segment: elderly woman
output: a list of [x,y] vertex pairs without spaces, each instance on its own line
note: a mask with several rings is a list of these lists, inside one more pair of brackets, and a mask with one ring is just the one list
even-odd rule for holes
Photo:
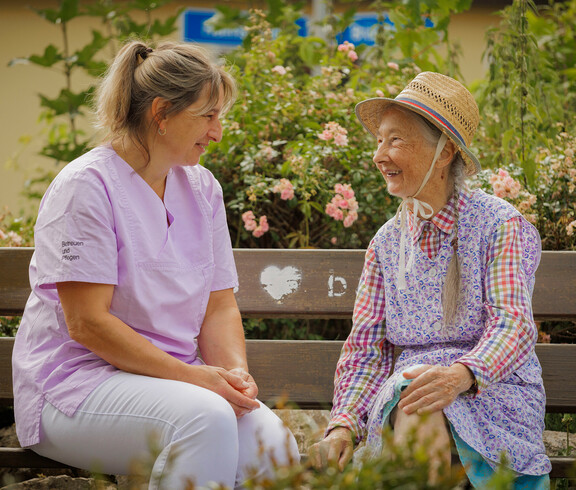
[[[354,310],[353,327],[341,354],[336,370],[334,404],[326,437],[311,448],[311,460],[318,468],[334,462],[342,469],[352,457],[354,445],[365,438],[364,452],[370,457],[382,456],[382,430],[392,426],[395,443],[404,444],[411,430],[431,455],[431,476],[437,476],[449,466],[452,438],[473,486],[482,488],[504,453],[511,468],[517,475],[516,484],[537,488],[548,488],[550,465],[542,441],[545,399],[541,371],[534,349],[537,333],[531,310],[531,298],[541,247],[538,233],[510,203],[465,186],[464,177],[478,172],[481,166],[469,147],[479,121],[478,107],[469,91],[457,81],[437,73],[420,73],[395,99],[375,98],[360,102],[355,110],[360,121],[378,140],[374,161],[386,181],[389,193],[403,199],[396,217],[384,224],[369,244]],[[394,345],[403,349],[392,370]]]
[[[35,233],[36,248],[30,267],[32,290],[15,343],[13,358],[16,426],[20,443],[41,455],[78,467],[113,474],[131,474],[135,464],[150,461],[149,488],[180,489],[213,486],[240,487],[249,476],[272,478],[277,465],[285,465],[299,458],[296,442],[278,417],[257,399],[258,388],[248,369],[242,322],[233,291],[238,282],[220,183],[198,162],[208,145],[220,142],[223,133],[220,119],[234,101],[236,90],[232,76],[195,45],[166,42],[154,47],[134,40],[122,47],[101,84],[97,98],[98,123],[109,134],[106,142],[67,165],[51,184],[41,203]],[[150,460],[150,449],[157,451]]]

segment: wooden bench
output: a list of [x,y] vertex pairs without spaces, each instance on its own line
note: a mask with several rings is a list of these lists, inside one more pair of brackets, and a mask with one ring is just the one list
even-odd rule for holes
[[[241,284],[236,294],[244,318],[342,319],[351,317],[356,289],[363,264],[364,252],[359,250],[288,250],[236,249],[235,254]],[[333,393],[333,374],[343,341],[308,341],[248,340],[247,347],[250,369],[260,387],[260,399],[269,404],[280,402],[294,404],[302,408],[326,409],[330,407]],[[538,272],[533,301],[534,316],[538,320],[561,319],[576,320],[576,252],[544,252]],[[576,344],[537,344],[537,352],[543,368],[543,376],[547,394],[547,412],[576,413]],[[33,248],[0,248],[0,315],[21,315],[29,293],[28,266]],[[66,466],[39,456],[29,450],[18,448],[0,448],[0,467],[50,468]],[[0,404],[11,405],[13,401],[10,360],[13,344],[13,338],[0,338]],[[553,457],[552,477],[567,477],[574,462],[574,458]],[[343,339],[348,332],[342,332]]]

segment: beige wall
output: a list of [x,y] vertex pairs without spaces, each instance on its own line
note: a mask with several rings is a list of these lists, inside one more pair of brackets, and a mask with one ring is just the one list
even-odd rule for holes
[[[25,181],[34,176],[35,170],[41,166],[53,165],[53,161],[36,155],[45,137],[40,134],[43,125],[37,123],[40,110],[38,92],[54,97],[63,85],[63,76],[54,71],[30,65],[7,66],[11,59],[32,54],[41,54],[48,44],[63,45],[60,30],[42,19],[29,8],[54,8],[60,3],[56,0],[29,0],[25,1],[0,0],[0,113],[1,117],[0,134],[0,216],[5,206],[15,214],[36,212],[21,195]],[[486,28],[497,20],[490,9],[475,8],[471,12],[453,17],[451,29],[452,39],[460,42],[463,51],[462,70],[467,83],[483,76],[485,70],[481,58],[485,43],[484,38]],[[79,47],[91,39],[90,30],[96,20],[88,18],[79,18],[70,23],[70,35],[73,43],[72,50]],[[180,1],[163,8],[162,14],[173,15],[176,6],[207,6],[209,2],[184,2]],[[75,76],[73,89],[77,90],[90,82],[87,77]],[[25,135],[31,138],[30,144],[24,145],[18,141]],[[172,37],[180,39],[182,33],[178,32]],[[16,166],[12,160],[18,154]],[[227,1],[227,5],[238,3]]]

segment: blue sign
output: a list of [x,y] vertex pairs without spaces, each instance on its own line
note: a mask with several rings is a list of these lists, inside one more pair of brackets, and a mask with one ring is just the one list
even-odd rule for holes
[[[214,30],[207,21],[216,14],[214,10],[204,9],[186,9],[183,14],[183,40],[187,42],[207,43],[231,46],[239,46],[247,33],[242,27]],[[356,45],[361,44],[374,45],[378,22],[376,14],[357,14],[353,23],[343,32],[336,36],[338,43],[348,41]],[[300,18],[295,22],[300,26],[299,35],[305,37],[308,33],[308,18]],[[386,15],[384,25],[394,29],[394,23]],[[425,26],[430,28],[434,25],[430,18],[425,18]]]
[[[377,16],[366,14],[357,14],[355,18],[354,22],[347,27],[344,31],[336,36],[339,44],[347,41],[356,45],[363,44],[370,45],[370,46],[374,45],[378,26],[379,24]],[[384,25],[394,28],[394,25],[387,15],[384,20]]]
[[[211,10],[195,9],[186,9],[183,14],[183,40],[187,42],[206,43],[233,46],[240,45],[246,35],[246,30],[242,27],[215,30],[207,21],[215,15],[215,11]],[[307,23],[306,19],[302,18],[295,21],[300,28],[298,34],[303,37],[307,36]]]
[[[377,16],[373,14],[357,14],[355,17],[354,22],[341,33],[336,36],[338,43],[342,43],[347,41],[356,45],[365,44],[370,46],[374,45],[378,26],[379,24]],[[388,16],[386,15],[383,22],[384,26],[394,30],[395,26]],[[425,27],[433,27],[434,24],[429,17],[424,17]]]
[[241,44],[246,33],[242,27],[231,29],[226,29],[214,30],[206,21],[210,19],[216,12],[212,10],[198,10],[186,9],[183,14],[183,40],[187,42],[208,43],[235,46]]

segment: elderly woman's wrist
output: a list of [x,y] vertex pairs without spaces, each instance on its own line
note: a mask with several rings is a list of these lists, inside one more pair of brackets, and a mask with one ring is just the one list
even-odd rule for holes
[[460,387],[460,393],[464,393],[467,394],[472,393],[476,393],[478,389],[477,381],[475,375],[469,367],[462,363],[456,362],[453,366],[460,371],[462,377],[462,381]]

